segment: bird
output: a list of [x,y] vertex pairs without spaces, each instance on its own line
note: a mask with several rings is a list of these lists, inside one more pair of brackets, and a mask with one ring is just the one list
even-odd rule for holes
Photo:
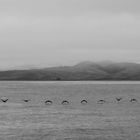
[[83,100],[82,99],[81,104],[87,104],[88,103],[87,100]]
[[51,105],[53,102],[50,100],[46,100],[45,103],[47,105]]
[[7,98],[1,98],[1,101],[5,103],[10,99]]
[[122,99],[121,97],[118,98],[117,96],[116,99],[119,103]]
[[24,99],[23,101],[27,103],[28,101],[29,103],[30,99]]
[[137,99],[133,98],[129,100],[131,101],[129,102],[137,102]]
[[64,105],[68,105],[69,103],[69,101],[65,100],[63,100],[61,104]]
[[102,99],[97,102],[101,104],[102,104],[106,102],[106,101]]

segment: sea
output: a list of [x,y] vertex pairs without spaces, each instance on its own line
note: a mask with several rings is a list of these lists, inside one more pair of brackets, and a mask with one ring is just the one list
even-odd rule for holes
[[[68,140],[140,140],[140,81],[1,81],[0,84],[0,140]],[[8,100],[6,102],[2,101],[6,99]],[[50,100],[49,104],[45,102]],[[116,100],[120,97],[120,101]]]

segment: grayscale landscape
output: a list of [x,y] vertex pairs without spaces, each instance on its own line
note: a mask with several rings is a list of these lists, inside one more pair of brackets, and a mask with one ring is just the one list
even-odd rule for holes
[[107,61],[99,62],[86,61],[77,64],[73,66],[68,66],[40,68],[28,68],[28,67],[20,69],[8,70],[4,71],[0,71],[0,80],[8,80],[17,81],[15,80],[22,81],[89,81],[98,80],[103,81],[108,80],[112,81],[114,80],[118,81],[120,80],[125,81],[129,80],[130,81],[136,81],[140,80],[140,65],[139,63],[135,63],[121,62],[120,63]]
[[[92,81],[74,82],[73,81],[69,82],[22,82],[17,81],[13,82],[4,81],[0,83],[0,97],[9,100],[6,102],[0,101],[0,139],[3,140],[139,140],[140,136],[140,82],[96,82]],[[52,104],[45,104],[46,99],[52,101]],[[70,104],[61,104],[63,100],[67,100]],[[81,104],[81,100],[86,100],[88,103]],[[121,98],[121,100],[117,102],[116,98]],[[103,99],[106,102],[98,102]],[[136,99],[136,100],[131,102],[131,99]],[[25,102],[24,100],[29,100],[29,102]]]
[[140,140],[140,0],[0,0],[0,140]]

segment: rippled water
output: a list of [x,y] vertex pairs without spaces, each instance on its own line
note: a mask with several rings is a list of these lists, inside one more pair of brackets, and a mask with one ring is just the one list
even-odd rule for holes
[[[139,127],[140,129],[140,82],[105,82],[107,81],[99,82],[86,81],[78,82],[23,82],[19,81],[13,82],[0,82],[0,98],[5,97],[9,99],[6,103],[0,102],[0,139],[9,140],[47,140],[61,140],[65,139],[70,140],[106,140],[110,139],[117,140],[139,140],[140,138]],[[50,100],[54,103],[51,105],[45,105],[45,100]],[[60,103],[64,100],[69,100],[69,105],[63,105]],[[131,103],[129,100],[133,98],[137,99],[137,102]],[[116,97],[120,97],[123,99],[119,102],[116,102]],[[102,104],[97,103],[100,99],[106,101]],[[87,100],[87,104],[81,104],[81,100]],[[26,103],[22,100],[28,99],[32,100]]]

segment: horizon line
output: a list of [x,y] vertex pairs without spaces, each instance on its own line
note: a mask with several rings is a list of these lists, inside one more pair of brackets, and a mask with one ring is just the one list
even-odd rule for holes
[[134,62],[130,61],[114,61],[108,60],[98,61],[87,60],[83,61],[79,61],[78,63],[68,65],[62,64],[64,65],[60,64],[60,65],[47,66],[47,63],[46,65],[42,64],[36,64],[22,65],[12,66],[8,66],[4,68],[5,67],[2,68],[1,66],[0,71],[18,70],[24,70],[39,69],[48,68],[63,67],[68,67],[77,65],[83,63],[109,63],[107,64],[111,63],[109,64],[114,63],[129,63],[136,64],[140,64],[140,62],[136,62],[132,61]]

